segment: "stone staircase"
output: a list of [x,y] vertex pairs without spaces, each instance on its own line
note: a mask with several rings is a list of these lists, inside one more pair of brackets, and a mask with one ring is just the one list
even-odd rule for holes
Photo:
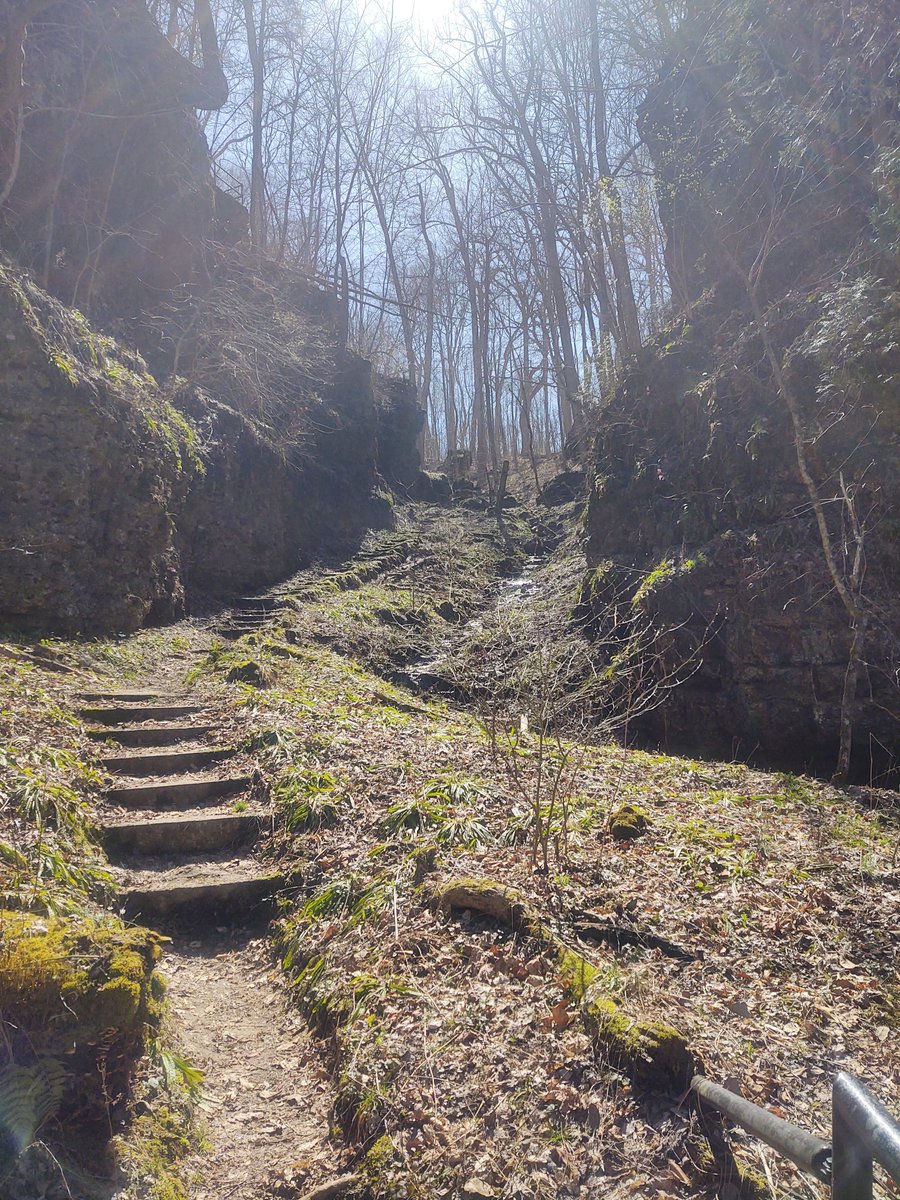
[[[263,910],[272,900],[282,881],[276,872],[265,871],[253,853],[267,814],[254,799],[252,775],[228,768],[236,748],[216,743],[217,726],[203,706],[148,691],[81,692],[79,715],[89,724],[88,737],[111,745],[101,761],[115,782],[107,791],[101,834],[113,873],[120,886],[120,907],[126,917],[150,924],[189,920],[199,915],[220,920],[245,919],[256,909]],[[270,609],[253,609],[263,624]]]
[[257,632],[264,626],[272,614],[289,606],[288,600],[278,594],[269,596],[245,596],[238,599],[229,617],[215,628],[217,635],[230,640],[235,640],[245,635]]

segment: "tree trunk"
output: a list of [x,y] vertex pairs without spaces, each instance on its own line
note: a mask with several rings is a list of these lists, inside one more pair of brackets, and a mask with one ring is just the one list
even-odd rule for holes
[[260,16],[257,28],[254,10],[254,0],[243,0],[247,44],[252,73],[251,152],[250,224],[251,244],[256,254],[261,257],[265,252],[265,182],[262,153],[264,92],[265,80],[264,46],[266,34],[266,22],[267,0],[260,0]]

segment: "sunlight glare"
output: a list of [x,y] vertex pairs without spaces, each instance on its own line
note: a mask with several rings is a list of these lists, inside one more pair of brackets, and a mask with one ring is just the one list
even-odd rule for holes
[[392,6],[395,22],[410,22],[414,27],[423,32],[434,33],[442,26],[458,6],[457,0],[393,0]]

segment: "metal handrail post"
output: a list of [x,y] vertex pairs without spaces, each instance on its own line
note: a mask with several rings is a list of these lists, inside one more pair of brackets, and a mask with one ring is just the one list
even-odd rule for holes
[[873,1200],[873,1164],[871,1155],[863,1142],[857,1140],[853,1126],[846,1118],[837,1101],[837,1096],[833,1093],[832,1116],[832,1200]]
[[830,1149],[828,1143],[736,1094],[700,1076],[695,1076],[690,1086],[703,1100],[788,1158],[804,1170],[826,1183],[831,1180]]
[[873,1159],[881,1164],[895,1180],[900,1180],[900,1127],[870,1091],[859,1081],[842,1072],[835,1077],[832,1094],[832,1200],[871,1200],[873,1189]]

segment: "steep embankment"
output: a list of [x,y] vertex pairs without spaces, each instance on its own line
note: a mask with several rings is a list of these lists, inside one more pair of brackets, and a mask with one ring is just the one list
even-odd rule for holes
[[647,98],[642,128],[658,167],[669,271],[680,315],[626,374],[603,415],[594,448],[588,517],[590,575],[584,591],[599,630],[615,619],[608,595],[629,585],[633,603],[671,631],[658,642],[666,666],[693,660],[698,668],[647,725],[670,744],[830,772],[837,761],[842,705],[855,730],[853,768],[858,778],[883,778],[895,766],[898,656],[897,515],[900,479],[897,330],[900,326],[895,122],[885,64],[897,50],[896,30],[878,6],[856,6],[851,17],[826,0],[811,7],[776,4],[732,5],[685,23],[673,62]]
[[[162,388],[141,358],[93,329],[82,315],[64,307],[7,267],[0,270],[0,419],[5,451],[0,461],[0,555],[0,619],[8,625],[46,632],[126,631],[183,614],[186,602],[225,596],[287,576],[306,555],[349,543],[371,525],[391,523],[390,503],[377,495],[380,424],[385,407],[369,364],[335,350],[317,394],[304,396],[298,379],[293,410],[285,403],[297,444],[281,447],[270,423],[233,407],[180,380]],[[414,408],[405,393],[393,402],[407,404],[407,443],[412,449],[417,429]]]

